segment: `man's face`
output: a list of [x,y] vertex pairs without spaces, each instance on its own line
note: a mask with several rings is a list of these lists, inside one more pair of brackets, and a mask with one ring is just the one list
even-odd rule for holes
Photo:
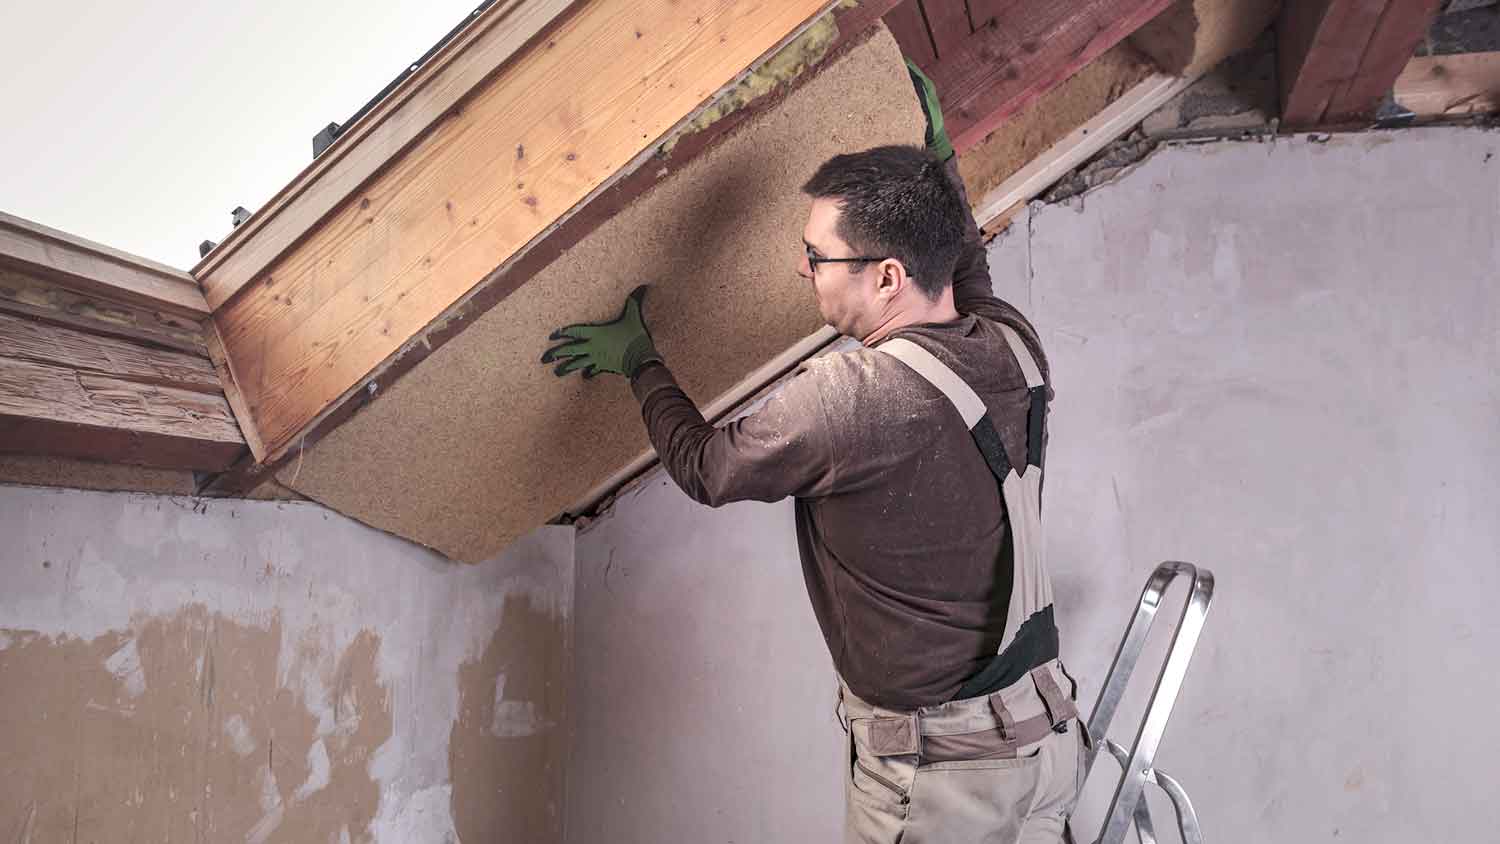
[[[877,309],[876,293],[878,273],[873,271],[874,263],[827,263],[817,265],[816,272],[804,253],[799,265],[799,275],[810,281],[821,314],[826,323],[845,335],[861,340],[875,326],[873,317]],[[831,198],[815,198],[812,202],[803,236],[805,245],[816,258],[848,258],[856,254],[836,231],[840,215],[839,200]]]

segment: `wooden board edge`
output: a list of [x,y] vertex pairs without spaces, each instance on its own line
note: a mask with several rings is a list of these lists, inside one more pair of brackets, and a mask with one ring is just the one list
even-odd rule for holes
[[1500,111],[1500,51],[1415,57],[1408,63],[1394,85],[1394,97],[1397,103],[1422,118],[1435,117],[1452,117]]
[[[199,281],[209,306],[216,312],[263,271],[297,245],[330,214],[429,132],[432,126],[461,106],[472,94],[531,45],[566,19],[566,15],[580,5],[578,0],[546,0],[545,10],[521,30],[496,32],[512,13],[532,13],[543,9],[542,3],[517,0],[492,6],[441,51],[350,128],[195,266],[190,274]],[[290,213],[297,203],[309,197],[311,222],[283,235],[265,253],[221,283],[213,277],[230,266],[230,261],[260,232],[267,230],[280,215]],[[392,125],[387,120],[425,89],[451,88],[424,111],[420,119],[390,133],[390,137],[376,137]],[[338,168],[350,169],[341,188],[325,196],[315,196],[319,184],[329,182]],[[491,50],[493,55],[475,67],[454,69],[459,59],[471,50]],[[360,145],[389,151],[377,160],[357,161],[354,154]],[[485,44],[485,37],[494,34],[496,43]],[[456,78],[445,79],[451,70]]]
[[1192,84],[1196,77],[1180,77],[1157,73],[1137,84],[1089,120],[1066,135],[979,200],[975,206],[975,220],[984,229],[1011,208],[1034,198],[1068,172],[1126,133],[1148,115]]
[[802,84],[875,34],[881,18],[897,0],[872,0],[849,6],[835,0],[764,54],[742,73],[662,136],[670,139],[716,101],[718,97],[826,14],[833,14],[840,33],[830,50],[798,76],[698,132],[678,136],[669,151],[659,152],[660,142],[654,143],[557,221],[485,277],[425,328],[396,350],[293,437],[279,447],[242,461],[221,475],[204,479],[199,493],[213,495],[242,495],[288,465],[300,453],[346,421],[452,338],[603,223],[655,186],[659,181],[716,146],[747,121],[775,107]]
[[252,458],[259,461],[265,454],[265,446],[254,423],[253,417],[240,389],[231,364],[226,354],[216,325],[210,320],[206,325],[205,342],[209,359],[221,383],[223,394]]
[[[192,276],[145,258],[121,251],[0,211],[0,261],[20,271],[51,279],[66,286],[108,299],[157,308],[198,320],[210,315],[207,301]],[[84,273],[78,265],[95,263],[104,272]]]

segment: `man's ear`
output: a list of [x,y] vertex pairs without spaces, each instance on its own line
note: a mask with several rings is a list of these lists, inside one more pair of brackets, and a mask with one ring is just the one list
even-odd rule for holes
[[877,293],[893,298],[901,293],[912,282],[901,261],[894,258],[888,258],[881,261],[877,266]]

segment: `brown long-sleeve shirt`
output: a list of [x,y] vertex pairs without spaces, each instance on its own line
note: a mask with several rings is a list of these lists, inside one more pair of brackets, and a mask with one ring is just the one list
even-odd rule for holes
[[[760,410],[718,429],[708,424],[665,366],[649,366],[633,382],[650,438],[669,475],[695,500],[715,507],[736,500],[774,501],[795,496],[795,525],[806,585],[836,668],[855,695],[878,706],[909,709],[946,701],[996,653],[1002,634],[1013,582],[1009,532],[1000,490],[955,407],[929,383],[891,356],[863,348],[810,360]],[[986,255],[973,231],[953,280],[958,321],[908,327],[892,333],[925,347],[962,377],[983,399],[1013,464],[1024,465],[1028,394],[1024,378],[997,323],[1016,327],[1047,375],[1035,330],[1015,308],[991,295]]]

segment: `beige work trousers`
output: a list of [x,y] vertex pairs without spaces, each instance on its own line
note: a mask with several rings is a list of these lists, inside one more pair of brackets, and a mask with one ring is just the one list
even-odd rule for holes
[[[1016,748],[1016,757],[920,764],[918,755],[876,756],[871,753],[862,719],[902,713],[871,706],[844,692],[843,708],[849,735],[850,762],[846,784],[847,805],[845,844],[1038,844],[1062,841],[1064,825],[1075,804],[1082,782],[1085,730],[1075,718],[1065,733],[1050,732],[1044,739]],[[984,698],[942,705],[944,717],[960,715],[970,723],[989,714]],[[1030,707],[1025,701],[1007,701],[1020,719]]]

